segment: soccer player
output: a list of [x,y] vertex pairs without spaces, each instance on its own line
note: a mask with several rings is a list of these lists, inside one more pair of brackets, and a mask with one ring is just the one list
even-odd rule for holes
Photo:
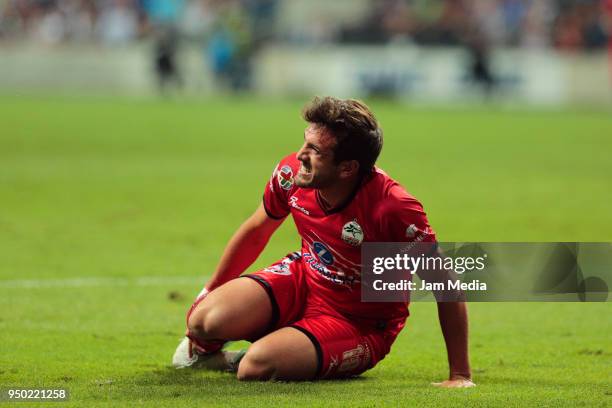
[[[187,315],[187,335],[176,350],[173,360],[174,367],[196,366],[198,361],[217,361],[222,366],[233,364],[240,380],[306,380],[355,376],[371,368],[385,357],[408,316],[407,303],[360,302],[360,245],[364,242],[435,242],[435,235],[419,202],[375,165],[383,144],[382,131],[370,109],[363,102],[326,97],[315,99],[304,108],[303,116],[308,124],[300,150],[282,158],[265,187],[262,204],[239,228],[230,240],[212,277],[195,301]],[[436,384],[445,387],[473,387],[468,357],[468,324],[465,303],[438,303],[439,318],[447,348],[450,373],[448,380]],[[274,264],[258,272],[240,276],[257,258],[274,232],[291,213],[302,240],[301,250],[291,253]],[[226,341],[245,339],[254,342],[240,359],[221,354],[220,350]]]

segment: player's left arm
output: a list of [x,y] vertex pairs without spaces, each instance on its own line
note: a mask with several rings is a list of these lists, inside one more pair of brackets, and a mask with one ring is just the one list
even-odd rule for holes
[[[438,304],[438,315],[447,350],[449,366],[449,379],[440,383],[433,383],[437,386],[453,388],[458,387],[470,387],[475,385],[471,379],[471,372],[468,351],[468,316],[466,304],[462,302],[440,302]],[[387,232],[389,241],[398,242],[418,242],[435,244],[437,240],[434,232],[429,224],[425,213],[419,202],[405,194],[402,189],[394,188],[391,193],[393,199],[386,201],[381,208],[381,217],[382,229]]]
[[465,302],[438,302],[438,315],[442,331],[446,346],[449,366],[449,379],[440,383],[435,383],[432,385],[443,387],[454,388],[471,387],[475,385],[472,381],[468,349],[468,316],[467,307]]
[[[468,344],[469,330],[467,304],[463,302],[465,298],[462,291],[448,290],[433,291],[434,296],[437,300],[438,316],[447,351],[449,367],[449,375],[448,380],[432,385],[451,388],[460,387],[470,387],[476,385],[472,382],[469,358]],[[440,281],[447,281],[452,277],[447,270],[432,270],[430,271],[419,271],[418,274],[421,279],[433,282]],[[430,256],[441,256],[439,248],[435,250],[436,254]]]

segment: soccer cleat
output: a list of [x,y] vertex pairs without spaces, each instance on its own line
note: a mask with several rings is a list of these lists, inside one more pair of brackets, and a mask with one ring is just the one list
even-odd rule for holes
[[214,341],[206,344],[206,348],[204,348],[188,337],[186,336],[180,342],[172,358],[172,365],[176,368],[194,367],[199,361],[207,360],[209,356],[220,354],[220,352],[225,343],[220,341]]
[[202,355],[189,367],[193,369],[201,369],[226,372],[236,372],[239,364],[246,351],[221,351],[210,354]]
[[203,353],[196,348],[189,338],[185,337],[180,343],[175,352],[172,361],[172,365],[177,369],[187,368],[200,369],[205,369],[219,371],[225,371],[236,372],[239,364],[247,350],[235,351],[223,351],[219,350],[208,353]]
[[235,351],[231,352],[233,351],[224,352],[226,360],[227,360],[229,368],[227,371],[234,372],[235,374],[238,370],[238,367],[242,359],[245,355],[247,351],[246,349],[242,349],[244,350]]
[[190,367],[199,359],[200,353],[193,351],[191,341],[188,337],[184,337],[178,346],[173,356],[172,360],[172,364],[176,369]]

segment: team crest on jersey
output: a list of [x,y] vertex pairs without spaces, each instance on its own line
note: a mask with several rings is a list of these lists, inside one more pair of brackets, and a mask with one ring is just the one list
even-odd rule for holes
[[347,243],[353,246],[358,246],[362,243],[364,236],[363,231],[360,225],[354,220],[347,223],[343,226],[342,231],[341,238]]
[[313,248],[314,252],[319,260],[324,264],[328,266],[332,265],[334,261],[333,256],[331,252],[323,243],[319,242],[313,242]]
[[284,189],[289,191],[292,187],[294,182],[293,179],[293,172],[290,166],[285,165],[278,171],[277,178],[279,185]]

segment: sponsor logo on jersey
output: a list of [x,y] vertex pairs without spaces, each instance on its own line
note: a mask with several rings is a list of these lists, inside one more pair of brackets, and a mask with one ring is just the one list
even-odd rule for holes
[[320,242],[313,242],[313,249],[316,256],[322,263],[328,266],[332,265],[334,263],[334,259],[332,254],[330,250],[326,246],[326,245]]
[[342,285],[350,287],[360,282],[358,276],[352,275],[346,275],[345,273],[340,271],[336,272],[332,271],[319,261],[316,256],[306,251],[303,255],[304,262],[324,278],[336,284]]
[[277,179],[279,184],[282,188],[286,190],[290,190],[292,188],[293,184],[293,172],[290,166],[286,165],[285,164],[278,172]]
[[360,225],[354,220],[347,223],[343,226],[341,236],[344,241],[349,244],[353,246],[358,246],[362,243],[364,236],[363,231]]
[[302,212],[307,215],[310,215],[309,211],[304,208],[304,207],[297,205],[298,197],[294,196],[291,196],[289,202],[290,206]]

